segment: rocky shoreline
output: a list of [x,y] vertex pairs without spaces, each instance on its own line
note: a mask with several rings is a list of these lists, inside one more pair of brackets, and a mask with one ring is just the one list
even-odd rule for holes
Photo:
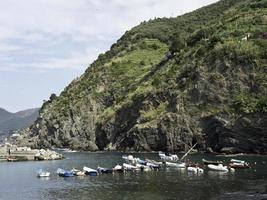
[[54,151],[47,149],[32,149],[29,147],[18,147],[18,146],[7,143],[5,144],[0,146],[0,161],[7,161],[11,162],[20,161],[31,161],[50,160],[58,160],[63,159],[63,158],[62,154],[60,154]]

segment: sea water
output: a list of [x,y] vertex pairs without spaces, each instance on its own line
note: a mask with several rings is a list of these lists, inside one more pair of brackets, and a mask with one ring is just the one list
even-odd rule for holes
[[[139,172],[130,172],[109,174],[105,174],[94,177],[87,176],[83,177],[72,177],[66,178],[60,177],[55,173],[58,167],[69,170],[75,167],[81,169],[85,166],[92,168],[103,167],[112,168],[117,164],[121,164],[125,161],[121,157],[124,153],[116,152],[95,153],[81,152],[63,154],[67,158],[63,160],[51,161],[19,162],[10,163],[6,162],[0,162],[0,200],[35,200],[39,199],[44,200],[88,200],[102,200],[115,199],[132,200],[136,199],[159,200],[164,199],[168,200],[177,199],[253,199],[267,199],[267,156],[251,155],[244,155],[228,157],[205,154],[197,154],[189,155],[188,158],[193,162],[201,163],[202,158],[209,160],[221,160],[228,164],[231,158],[240,159],[244,160],[250,163],[251,169],[242,169],[229,173],[223,173],[211,171],[204,167],[204,174],[198,174],[190,173],[185,169],[163,168],[159,171]],[[148,158],[150,159],[159,160],[157,153],[133,153],[134,157],[138,157],[142,159]],[[51,174],[49,178],[37,178],[36,173],[39,169],[49,170]],[[183,155],[178,154],[180,158]]]

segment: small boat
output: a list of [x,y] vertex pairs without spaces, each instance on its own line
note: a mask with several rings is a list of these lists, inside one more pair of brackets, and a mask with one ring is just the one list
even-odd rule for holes
[[120,165],[116,165],[113,169],[114,172],[117,172],[122,173],[124,171],[122,166]]
[[162,162],[154,161],[156,160],[144,159],[148,162],[156,165],[162,166],[160,165],[164,165],[163,164]]
[[147,161],[139,159],[138,157],[137,160],[136,158],[137,163],[144,165],[148,164],[147,163]]
[[151,169],[158,170],[160,169],[160,165],[155,164],[148,162],[147,161],[146,166],[147,166],[151,168]]
[[94,169],[86,167],[85,165],[83,168],[83,170],[84,170],[86,175],[93,176],[97,176],[98,175],[98,171]]
[[171,167],[181,168],[185,168],[186,167],[186,163],[177,163],[167,162],[168,161],[165,162],[166,166]]
[[129,164],[123,163],[123,166],[124,170],[129,171],[137,171],[141,169],[137,167]]
[[98,173],[105,174],[113,173],[113,169],[104,168],[100,167],[97,168]]
[[247,163],[231,163],[230,162],[229,167],[236,169],[245,169],[250,168],[249,164]]
[[132,164],[136,164],[137,162],[137,158],[135,158],[131,155],[126,156],[128,155],[123,155],[122,158],[128,163]]
[[41,169],[37,171],[37,177],[41,177],[39,178],[44,177],[49,177],[50,176],[50,172],[42,170],[43,169]]
[[85,175],[85,171],[82,171],[74,168],[71,170],[74,175],[77,176],[84,176]]
[[236,163],[245,164],[246,162],[242,160],[232,159],[229,161],[232,163]]
[[186,169],[190,172],[199,173],[203,173],[204,171],[202,168],[198,167],[191,167],[193,166],[189,167]]
[[160,159],[166,161],[178,161],[179,159],[177,155],[175,154],[166,155],[165,153],[161,152],[159,152]]
[[14,156],[11,156],[7,158],[7,161],[10,162],[15,162],[19,160]]
[[223,164],[223,162],[221,161],[213,161],[202,159],[202,161],[204,164],[205,165],[210,165],[208,164],[216,165]]
[[62,177],[73,177],[74,175],[72,171],[67,171],[60,168],[57,169],[57,174]]
[[222,164],[215,165],[211,164],[208,164],[207,167],[212,170],[217,171],[221,171],[228,172],[228,170],[227,166],[223,166]]
[[140,164],[136,164],[136,167],[140,168],[142,172],[143,171],[151,171],[151,168],[148,166]]

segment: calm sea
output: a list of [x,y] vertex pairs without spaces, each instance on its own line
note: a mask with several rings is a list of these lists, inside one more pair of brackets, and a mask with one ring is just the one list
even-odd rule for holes
[[[253,168],[244,170],[239,170],[233,173],[221,173],[210,171],[205,168],[204,174],[200,175],[189,173],[185,170],[169,168],[164,168],[160,171],[142,172],[127,172],[123,174],[107,174],[96,177],[74,177],[66,178],[58,177],[56,171],[58,167],[66,169],[79,168],[86,166],[94,168],[98,166],[111,168],[117,164],[123,164],[122,153],[116,152],[109,152],[105,153],[68,153],[64,154],[66,159],[58,161],[20,162],[11,163],[5,162],[0,163],[0,199],[9,200],[84,200],[102,200],[115,199],[131,200],[136,199],[140,200],[145,199],[160,200],[164,199],[168,200],[179,199],[251,199],[267,199],[267,156],[262,156],[248,155],[233,157],[232,158],[247,160]],[[213,155],[199,154],[189,155],[190,160],[201,163],[201,158],[221,160],[228,162],[231,157],[217,157]],[[36,178],[36,171],[41,168],[48,170],[52,173],[49,178]],[[158,154],[150,153],[132,154],[142,159],[147,158],[159,160]]]

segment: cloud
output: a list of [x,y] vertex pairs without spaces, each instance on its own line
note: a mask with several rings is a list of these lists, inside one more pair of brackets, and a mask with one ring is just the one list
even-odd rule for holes
[[[80,76],[90,63],[97,58],[98,54],[106,51],[126,31],[146,20],[153,19],[156,17],[174,17],[219,0],[128,0],[28,0],[24,1],[18,0],[0,0],[0,89],[1,93],[0,106],[4,107],[15,112],[22,109],[40,106],[43,100],[49,97],[51,93],[59,93],[75,77]],[[23,91],[22,95],[19,91]]]
[[84,54],[83,52],[82,54],[72,53],[72,55],[65,58],[54,58],[50,59],[45,62],[41,63],[32,63],[26,67],[36,68],[47,69],[59,69],[66,68],[73,69],[82,70],[86,69],[89,65],[95,58],[94,54],[95,55],[97,55],[101,53],[101,50],[93,48],[91,49],[87,49]]
[[[25,1],[9,0],[8,1],[0,0],[0,51],[4,56],[9,57],[9,62],[0,58],[0,70],[7,69],[6,65],[11,70],[12,67],[26,69],[25,64],[32,69],[39,69],[66,68],[79,69],[85,62],[86,58],[89,63],[96,58],[100,51],[105,51],[127,30],[143,21],[156,17],[167,17],[176,16],[200,7],[210,3],[216,2],[218,0],[205,0],[201,1],[197,0],[168,0],[164,1],[160,0],[133,0],[129,1],[121,0],[68,0],[29,0]],[[91,51],[88,55],[88,47],[100,49]],[[79,53],[75,56],[71,55],[76,51]]]
[[9,52],[11,52],[21,50],[22,47],[17,45],[13,44],[0,43],[0,53]]

